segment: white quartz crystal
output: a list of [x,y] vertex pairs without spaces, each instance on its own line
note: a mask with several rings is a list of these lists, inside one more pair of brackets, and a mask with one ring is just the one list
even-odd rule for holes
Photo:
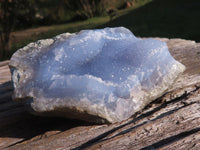
[[109,28],[93,30],[84,30],[74,34],[67,33],[59,35],[52,39],[41,40],[30,44],[23,48],[18,50],[11,58],[10,65],[12,76],[12,80],[15,88],[13,98],[16,100],[20,100],[24,101],[26,105],[30,107],[32,112],[40,115],[61,116],[85,120],[93,122],[108,122],[112,123],[121,121],[126,119],[142,109],[153,100],[162,95],[173,83],[180,73],[184,71],[185,67],[174,59],[169,52],[165,42],[151,39],[140,39],[135,37],[128,29],[121,27]]

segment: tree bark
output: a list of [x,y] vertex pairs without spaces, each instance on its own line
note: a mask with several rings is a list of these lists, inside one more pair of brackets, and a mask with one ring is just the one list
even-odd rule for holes
[[10,33],[13,26],[14,20],[14,14],[13,9],[12,11],[14,4],[13,6],[12,1],[4,0],[3,0],[0,5],[2,10],[0,16],[0,21],[1,21],[0,25],[2,29],[0,31],[0,39],[1,47],[0,52],[1,50],[0,55],[0,60],[7,57],[9,53],[9,45]]

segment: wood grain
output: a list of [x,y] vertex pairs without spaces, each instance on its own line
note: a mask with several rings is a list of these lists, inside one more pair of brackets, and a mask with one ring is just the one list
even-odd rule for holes
[[200,43],[196,43],[193,41],[178,39],[164,39],[156,38],[158,39],[167,42],[168,46],[173,57],[185,65],[187,69],[179,78],[171,89],[167,93],[150,104],[142,111],[137,113],[129,119],[119,123],[111,124],[96,125],[81,121],[59,118],[52,118],[40,117],[29,114],[23,105],[17,102],[12,101],[11,97],[13,89],[10,79],[10,75],[8,67],[8,61],[0,63],[0,90],[0,149],[18,149],[33,150],[31,149],[43,150],[58,149],[56,150],[67,149],[101,149],[110,150],[123,149],[121,150],[132,149],[136,150],[139,149],[145,150],[154,149],[162,149],[166,150],[171,149],[189,149],[198,150],[200,146]]

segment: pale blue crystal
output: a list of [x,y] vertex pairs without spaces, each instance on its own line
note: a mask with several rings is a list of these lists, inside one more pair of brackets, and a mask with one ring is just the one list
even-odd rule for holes
[[[184,72],[184,66],[175,60],[169,53],[166,43],[152,39],[143,39],[136,38],[128,29],[121,27],[116,28],[109,28],[94,30],[84,30],[76,34],[62,34],[53,39],[41,40],[36,43],[32,43],[16,52],[11,59],[10,65],[12,72],[12,78],[15,88],[14,99],[26,99],[33,111],[39,113],[52,112],[48,114],[53,114],[63,116],[91,121],[95,121],[90,119],[79,117],[79,114],[85,114],[99,117],[111,122],[121,121],[128,118],[136,112],[140,110],[154,99],[162,95],[173,83],[180,73]],[[75,110],[75,116],[68,114],[69,110]]]

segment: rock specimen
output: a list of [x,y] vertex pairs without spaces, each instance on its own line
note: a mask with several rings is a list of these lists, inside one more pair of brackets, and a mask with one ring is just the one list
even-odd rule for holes
[[23,48],[18,50],[11,58],[10,65],[14,87],[13,99],[22,101],[27,105],[31,112],[39,115],[56,116],[60,116],[85,120],[92,122],[108,122],[112,123],[124,120],[132,116],[135,112],[139,111],[156,98],[162,95],[173,83],[180,73],[184,71],[185,67],[174,59],[169,52],[165,42],[151,39],[142,40],[137,38],[127,29],[122,27],[116,28],[109,28],[94,30],[84,30],[78,33],[72,34],[67,33],[59,35],[52,39],[41,40],[30,44]]

